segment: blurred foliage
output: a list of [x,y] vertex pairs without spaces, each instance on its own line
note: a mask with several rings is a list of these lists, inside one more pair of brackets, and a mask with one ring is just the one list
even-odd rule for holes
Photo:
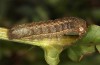
[[[5,27],[9,27],[15,24],[22,23],[37,21],[47,21],[49,19],[54,19],[66,16],[73,16],[80,17],[96,24],[100,25],[100,0],[0,0],[0,26]],[[43,53],[44,54],[42,50],[38,47],[27,45],[20,44],[13,42],[4,41],[0,40],[0,65],[47,65],[44,59]],[[61,59],[61,61],[59,65],[99,65],[100,63],[100,55],[95,53],[90,56],[86,57],[81,61],[77,63],[78,62],[72,62],[67,56],[67,50],[63,51],[60,57]],[[28,49],[30,48],[33,47],[33,49],[29,50]],[[97,45],[96,47],[98,47]]]

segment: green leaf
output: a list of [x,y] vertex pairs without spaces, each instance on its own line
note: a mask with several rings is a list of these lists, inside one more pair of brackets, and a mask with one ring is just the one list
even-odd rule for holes
[[71,60],[76,61],[80,61],[84,56],[95,52],[95,47],[93,46],[80,46],[76,45],[78,46],[74,46],[70,48],[68,48],[68,56]]
[[89,54],[93,53],[94,51],[95,53],[95,45],[96,45],[97,50],[98,49],[99,52],[100,50],[99,51],[100,46],[98,45],[95,44],[98,44],[100,44],[100,26],[94,25],[93,25],[89,26],[89,28],[87,29],[87,33],[79,40],[75,43],[76,45],[77,46],[73,46],[69,48],[68,49],[68,56],[71,60],[76,61],[80,61],[83,56]]
[[100,44],[100,26],[94,25],[93,25],[89,26],[89,28],[87,29],[87,33],[79,40],[75,43],[77,44],[86,45],[93,45]]

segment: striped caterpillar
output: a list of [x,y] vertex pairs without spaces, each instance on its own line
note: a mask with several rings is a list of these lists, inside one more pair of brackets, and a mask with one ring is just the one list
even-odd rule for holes
[[81,35],[85,33],[86,31],[86,21],[82,20],[84,19],[73,17],[66,17],[64,18],[52,20],[50,20],[46,22],[36,22],[25,24],[23,24],[17,25],[13,27],[8,30],[8,35],[9,39],[19,39],[23,38],[32,39],[40,39],[47,38],[51,38],[56,37],[54,38],[61,37],[64,35],[72,35],[76,34],[77,35]]

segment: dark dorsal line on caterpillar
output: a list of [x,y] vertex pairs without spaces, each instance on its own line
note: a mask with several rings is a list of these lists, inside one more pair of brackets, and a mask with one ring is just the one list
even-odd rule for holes
[[9,39],[19,39],[23,38],[34,39],[40,38],[41,39],[46,38],[61,37],[64,35],[72,35],[76,34],[77,35],[81,35],[85,33],[86,31],[87,26],[86,25],[86,21],[80,18],[72,17],[66,17],[64,18],[52,20],[50,20],[46,22],[35,22],[26,24],[22,24],[14,26],[8,30],[8,35]]

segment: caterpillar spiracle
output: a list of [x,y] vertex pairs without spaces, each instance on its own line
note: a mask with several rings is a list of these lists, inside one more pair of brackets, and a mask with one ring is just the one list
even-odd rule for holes
[[73,34],[81,35],[85,33],[86,32],[87,24],[86,26],[86,21],[80,18],[72,17],[66,17],[62,18],[53,20],[49,20],[45,22],[36,22],[25,24],[16,25],[12,27],[8,30],[8,35],[9,39],[21,39],[22,38],[35,39],[40,38],[38,39],[49,38],[55,37],[56,39],[56,37],[60,37],[64,35],[75,35]]

